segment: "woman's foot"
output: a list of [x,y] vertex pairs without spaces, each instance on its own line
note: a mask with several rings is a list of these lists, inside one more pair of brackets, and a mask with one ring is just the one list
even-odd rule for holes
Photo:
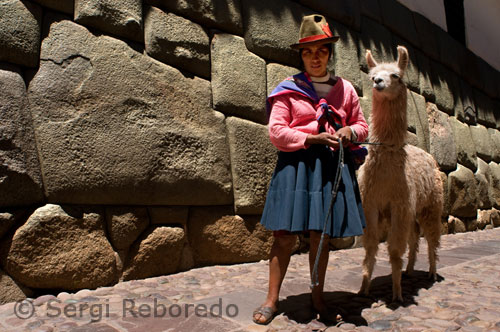
[[270,301],[266,301],[266,302],[256,309],[253,313],[253,321],[257,324],[265,325],[271,322],[275,315],[277,311],[277,304]]

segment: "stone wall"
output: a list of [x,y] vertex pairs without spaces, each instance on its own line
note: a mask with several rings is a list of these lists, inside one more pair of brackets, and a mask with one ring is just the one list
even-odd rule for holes
[[[447,200],[443,220],[443,233],[469,231],[500,225],[500,73],[422,16],[393,1],[279,0],[268,2],[249,0],[130,0],[117,2],[106,0],[13,0],[0,3],[0,288],[7,290],[0,295],[0,302],[10,301],[51,289],[74,290],[112,284],[119,281],[172,273],[208,264],[228,264],[266,259],[273,237],[258,224],[277,153],[266,135],[265,97],[280,80],[298,71],[298,55],[288,48],[296,39],[302,15],[321,12],[340,36],[329,70],[351,81],[359,93],[365,115],[370,116],[371,88],[364,59],[365,49],[371,49],[377,59],[392,61],[398,44],[407,46],[411,59],[407,79],[410,142],[432,153],[441,167]],[[332,249],[359,245],[359,239],[332,240]]]

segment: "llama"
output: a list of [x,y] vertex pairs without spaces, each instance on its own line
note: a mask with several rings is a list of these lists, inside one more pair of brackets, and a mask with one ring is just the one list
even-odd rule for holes
[[402,78],[408,63],[408,53],[405,47],[398,46],[398,62],[377,64],[369,50],[366,53],[366,60],[370,70],[369,74],[373,82],[372,109],[370,129],[370,141],[382,143],[381,145],[370,145],[366,161],[359,170],[359,182],[367,225],[363,239],[365,254],[363,265],[363,278],[360,294],[368,295],[379,242],[379,232],[383,222],[388,222],[389,232],[387,242],[392,270],[392,301],[403,301],[401,285],[402,256],[409,245],[407,273],[411,274],[414,268],[421,229],[428,243],[429,269],[429,277],[437,278],[436,271],[437,249],[439,245],[441,230],[441,217],[443,205],[443,193],[442,182],[437,163],[430,154],[417,147],[405,143],[407,132],[407,90]]

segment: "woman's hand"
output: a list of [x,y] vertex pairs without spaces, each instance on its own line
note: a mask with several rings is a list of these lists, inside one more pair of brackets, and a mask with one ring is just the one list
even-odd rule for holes
[[310,145],[313,144],[321,144],[329,146],[334,148],[338,148],[339,146],[338,137],[329,133],[325,132],[323,132],[316,135],[312,134],[308,135],[306,139],[305,143]]
[[352,140],[352,131],[349,125],[338,130],[333,136],[338,140],[338,138],[341,138],[344,148],[349,142],[353,141]]

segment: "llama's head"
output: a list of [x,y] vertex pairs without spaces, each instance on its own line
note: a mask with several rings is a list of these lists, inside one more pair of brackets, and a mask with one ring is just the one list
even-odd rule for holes
[[366,60],[370,70],[369,73],[370,78],[373,82],[374,96],[379,95],[389,99],[394,99],[404,91],[406,93],[406,87],[402,80],[406,68],[408,64],[408,53],[406,48],[402,46],[397,46],[398,54],[398,58],[396,62],[392,63],[382,63],[378,64],[374,59],[370,51],[367,49],[366,56]]

